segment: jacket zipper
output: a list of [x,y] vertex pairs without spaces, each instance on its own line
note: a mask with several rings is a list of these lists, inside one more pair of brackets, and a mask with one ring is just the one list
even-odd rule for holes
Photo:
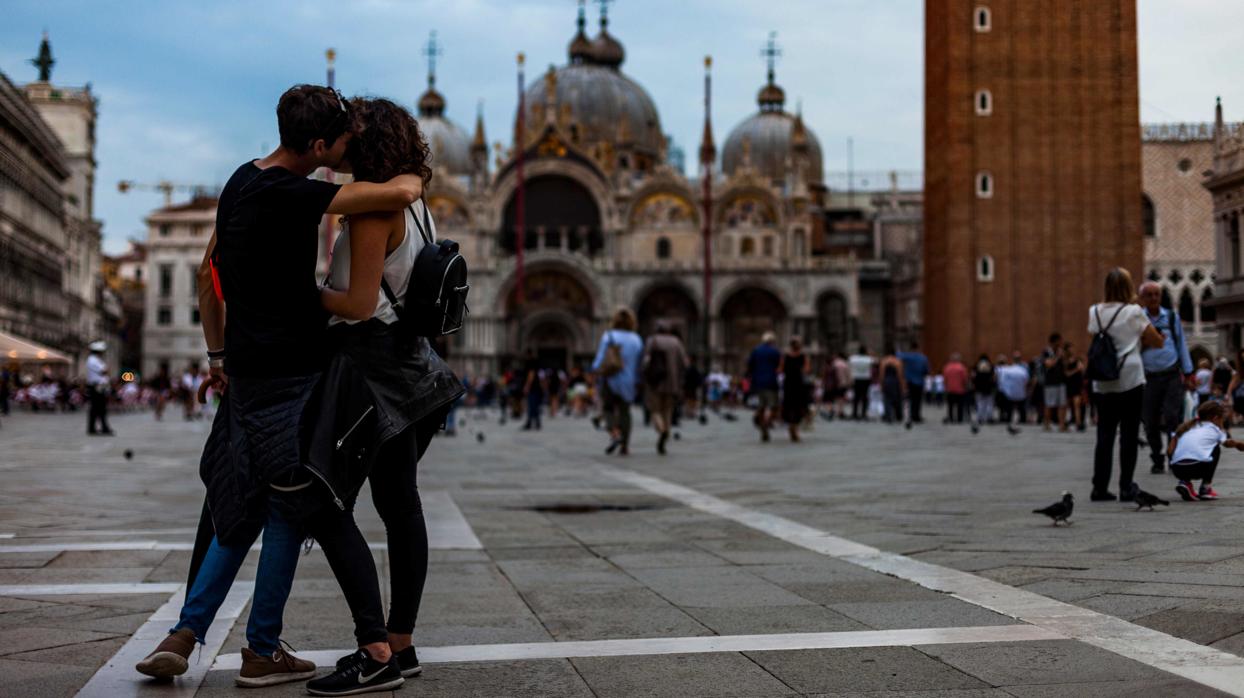
[[439,308],[442,304],[445,279],[456,261],[462,259],[461,254],[456,254],[447,264],[444,272],[443,273],[442,281],[439,287],[438,296],[435,306]]
[[374,409],[374,405],[367,408],[367,409],[350,428],[336,443],[336,450],[340,450],[344,442],[357,428],[362,422]]
[[345,509],[343,502],[337,495],[335,491],[325,476],[320,473],[314,468],[304,465],[304,467],[322,481],[329,491],[333,499],[334,503],[338,506],[339,510],[344,511]]

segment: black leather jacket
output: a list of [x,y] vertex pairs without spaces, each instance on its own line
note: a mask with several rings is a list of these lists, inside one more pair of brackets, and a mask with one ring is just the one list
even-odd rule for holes
[[352,503],[372,467],[374,455],[386,441],[418,423],[430,420],[439,428],[452,404],[466,391],[461,382],[425,338],[405,339],[393,328],[375,319],[352,326],[340,325],[329,331],[337,349],[303,417],[304,466],[326,487],[334,504],[343,509]]

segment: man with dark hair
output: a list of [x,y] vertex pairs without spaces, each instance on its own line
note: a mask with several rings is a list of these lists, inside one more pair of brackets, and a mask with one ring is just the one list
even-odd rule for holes
[[209,386],[226,392],[204,450],[200,471],[208,488],[180,619],[156,649],[135,667],[145,675],[166,678],[185,673],[194,643],[202,641],[249,550],[262,530],[263,541],[238,686],[264,686],[313,677],[315,665],[280,650],[279,641],[283,611],[292,583],[303,533],[292,521],[299,508],[297,497],[310,483],[301,462],[298,429],[300,417],[326,361],[326,320],[315,275],[319,225],[324,213],[346,214],[401,210],[419,198],[423,184],[417,175],[403,175],[384,183],[335,184],[307,179],[318,167],[340,168],[353,130],[348,104],[334,89],[299,84],[282,95],[277,110],[281,144],[273,153],[238,167],[219,197],[216,226],[198,275],[200,315],[208,350],[210,376],[200,387],[199,400]]
[[923,422],[921,410],[924,397],[924,389],[925,381],[930,371],[929,360],[919,349],[919,344],[913,340],[908,351],[898,353],[897,356],[902,363],[907,390],[907,397],[909,405],[908,424]]
[[1064,433],[1068,428],[1064,420],[1063,411],[1067,403],[1063,343],[1061,333],[1055,332],[1049,335],[1049,342],[1041,356],[1043,372],[1043,391],[1044,429],[1049,432],[1056,424]]

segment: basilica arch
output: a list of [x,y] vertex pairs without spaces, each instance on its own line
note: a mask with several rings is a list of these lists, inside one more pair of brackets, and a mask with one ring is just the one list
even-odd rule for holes
[[701,312],[692,293],[677,281],[667,280],[652,283],[637,294],[633,308],[637,308],[640,335],[644,337],[651,336],[657,321],[665,321],[681,338],[690,354],[696,352],[702,343],[701,331],[702,323]]
[[735,374],[741,371],[750,350],[760,343],[764,333],[773,331],[781,343],[785,340],[788,310],[777,294],[759,285],[743,285],[732,290],[722,303],[718,315],[721,325],[720,352],[722,368]]
[[598,318],[599,290],[573,266],[560,263],[537,263],[525,272],[522,301],[518,297],[517,275],[512,274],[499,293],[498,304],[504,324],[504,359],[511,361],[522,359],[532,349],[545,367],[564,369],[590,361],[594,353],[594,334]]

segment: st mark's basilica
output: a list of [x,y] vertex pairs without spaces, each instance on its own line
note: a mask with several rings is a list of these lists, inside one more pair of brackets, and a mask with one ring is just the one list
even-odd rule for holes
[[[481,119],[477,119],[473,135],[444,117],[445,101],[430,70],[428,88],[418,101],[419,123],[432,149],[436,175],[426,196],[441,235],[458,241],[471,265],[470,315],[467,327],[445,347],[453,364],[473,375],[501,370],[533,349],[547,366],[569,366],[590,360],[615,308],[633,308],[645,336],[657,320],[669,320],[694,354],[701,354],[706,303],[713,366],[735,372],[765,331],[804,337],[814,355],[843,350],[858,336],[861,270],[869,263],[826,244],[824,209],[829,192],[824,182],[821,145],[798,113],[789,112],[770,57],[767,80],[759,86],[756,112],[743,117],[730,131],[718,153],[707,117],[698,156],[713,159],[711,191],[711,298],[704,298],[703,183],[672,167],[658,109],[645,89],[622,70],[626,52],[602,15],[598,35],[589,39],[580,7],[577,31],[569,44],[566,65],[550,68],[526,86],[521,141],[491,158]],[[516,253],[515,207],[521,178],[525,213],[524,250],[521,272]]]

